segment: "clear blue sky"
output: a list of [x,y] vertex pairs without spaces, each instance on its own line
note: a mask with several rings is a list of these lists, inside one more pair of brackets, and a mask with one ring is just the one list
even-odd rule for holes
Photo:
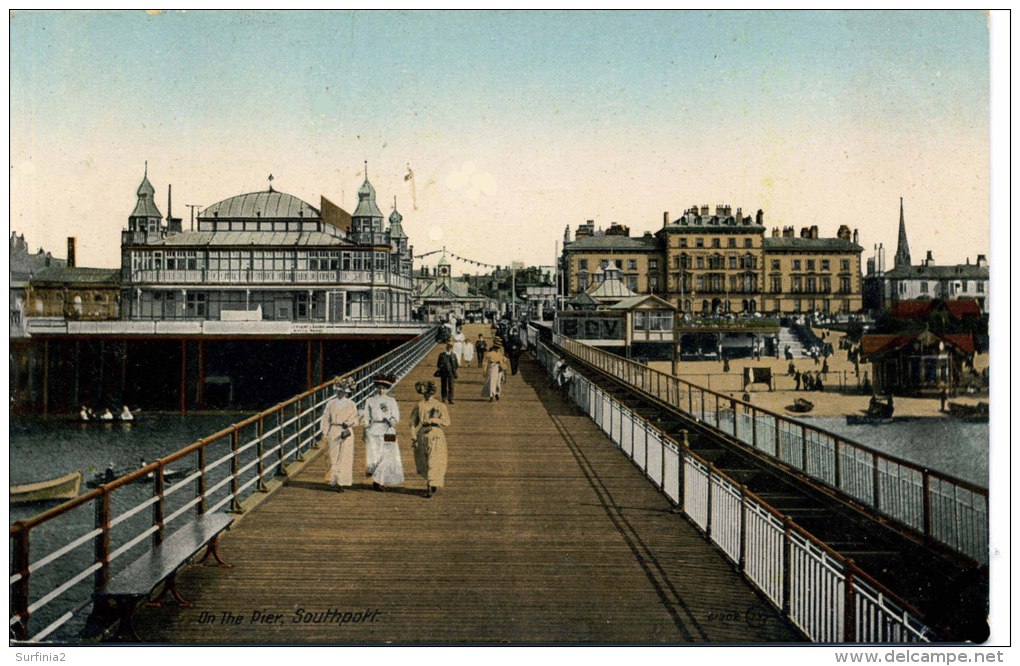
[[[269,171],[284,172],[280,186],[316,204],[322,192],[349,208],[362,158],[378,166],[380,196],[407,195],[401,180],[407,163],[426,169],[439,193],[447,173],[469,159],[498,183],[499,191],[456,207],[455,199],[427,196],[427,183],[419,182],[419,249],[439,224],[446,242],[464,230],[463,251],[499,263],[476,228],[485,215],[525,226],[544,215],[543,226],[526,227],[529,238],[543,234],[541,246],[521,244],[514,258],[545,263],[564,227],[594,217],[607,225],[610,217],[636,228],[655,225],[662,212],[695,203],[724,203],[764,209],[787,224],[818,223],[799,214],[872,192],[877,198],[850,215],[863,220],[867,210],[896,208],[898,195],[947,222],[955,202],[987,200],[987,171],[973,175],[988,158],[988,30],[981,12],[164,12],[15,12],[11,21],[11,113],[15,227],[61,224],[61,216],[41,209],[55,179],[82,178],[72,208],[92,217],[103,212],[94,187],[126,188],[104,194],[111,233],[121,226],[145,158],[160,190],[169,179],[207,205],[245,188],[261,188]],[[811,164],[829,163],[846,153],[846,167],[819,175]],[[109,263],[98,239],[82,248],[99,263]],[[870,237],[893,242],[896,233],[875,225]],[[944,173],[946,159],[958,163],[959,173]],[[714,169],[740,175],[734,181],[711,173]],[[209,170],[223,178],[218,188],[208,182]],[[910,164],[923,165],[921,173],[905,174]],[[945,191],[955,181],[965,193]],[[805,201],[811,191],[826,200]]]

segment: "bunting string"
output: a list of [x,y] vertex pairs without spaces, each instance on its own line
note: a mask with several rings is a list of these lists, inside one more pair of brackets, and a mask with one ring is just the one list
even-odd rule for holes
[[444,249],[437,250],[415,255],[415,259],[421,259],[436,254],[442,253],[460,261],[470,265],[492,269],[502,268],[499,266],[462,257],[444,248]]

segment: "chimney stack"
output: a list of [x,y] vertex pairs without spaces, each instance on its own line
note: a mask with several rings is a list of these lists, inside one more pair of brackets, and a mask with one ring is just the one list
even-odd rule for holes
[[853,242],[855,245],[859,245],[859,239],[858,230],[854,228],[853,235]]
[[818,237],[818,226],[813,224],[810,228],[810,238],[815,239],[819,238]]
[[76,237],[67,237],[67,268],[73,268],[76,266]]
[[983,267],[987,266],[987,260],[985,255],[981,254],[980,254],[978,255],[977,256],[977,266],[979,267]]
[[663,216],[663,227],[664,227],[668,226],[669,222],[669,213],[668,211],[664,211]]
[[932,264],[933,260],[932,251],[928,249],[926,256],[924,264],[925,265],[927,266]]

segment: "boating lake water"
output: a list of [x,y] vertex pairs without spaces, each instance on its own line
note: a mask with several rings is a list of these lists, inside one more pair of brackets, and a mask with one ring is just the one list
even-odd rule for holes
[[845,417],[799,417],[802,421],[879,451],[919,465],[987,488],[989,469],[989,424],[965,422],[950,418],[925,418],[881,424],[847,425]]

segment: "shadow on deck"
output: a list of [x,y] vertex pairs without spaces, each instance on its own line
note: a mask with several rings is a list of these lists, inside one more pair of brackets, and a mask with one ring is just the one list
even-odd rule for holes
[[327,457],[320,455],[222,539],[221,552],[234,569],[194,566],[182,571],[177,584],[194,608],[164,607],[139,610],[136,624],[144,640],[162,643],[273,644],[581,643],[792,642],[802,639],[668,503],[587,417],[560,399],[537,364],[524,356],[519,375],[508,377],[499,403],[481,399],[482,371],[475,367],[462,368],[448,431],[449,465],[446,488],[430,499],[422,498],[423,480],[415,473],[407,422],[415,401],[414,382],[432,377],[438,346],[394,391],[403,416],[398,432],[406,479],[404,487],[379,494],[363,476],[364,454],[359,430],[355,460],[356,487],[342,494],[329,491],[322,481]]

